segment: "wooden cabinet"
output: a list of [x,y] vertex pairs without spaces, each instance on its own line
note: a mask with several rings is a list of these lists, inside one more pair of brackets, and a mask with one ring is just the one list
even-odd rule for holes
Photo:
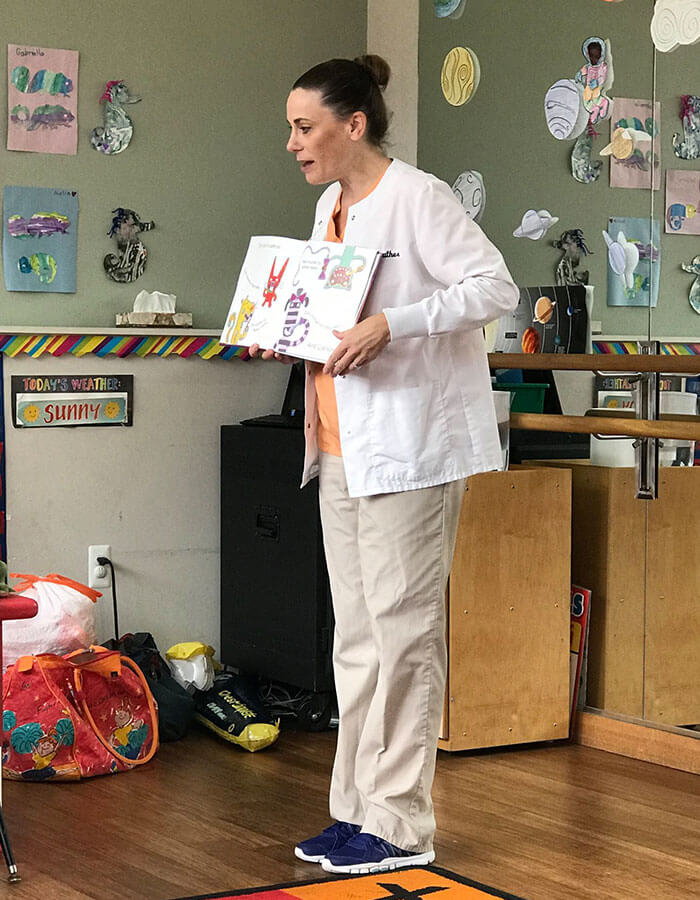
[[584,461],[541,462],[543,466],[559,465],[572,472],[572,581],[592,590],[588,660],[587,705],[611,712],[668,725],[686,725],[700,722],[700,569],[697,550],[700,531],[700,468],[660,468],[659,499],[646,502],[635,498],[635,470],[592,466]]
[[461,513],[454,560],[448,587],[448,631],[449,667],[440,748],[452,751],[566,738],[569,730],[569,669],[571,474],[565,469],[536,468],[480,474],[469,479]]

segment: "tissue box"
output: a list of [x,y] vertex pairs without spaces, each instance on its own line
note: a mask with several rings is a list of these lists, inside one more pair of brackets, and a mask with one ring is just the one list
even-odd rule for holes
[[116,327],[180,327],[184,328],[193,326],[193,317],[191,312],[175,312],[171,313],[157,312],[129,312],[116,314]]

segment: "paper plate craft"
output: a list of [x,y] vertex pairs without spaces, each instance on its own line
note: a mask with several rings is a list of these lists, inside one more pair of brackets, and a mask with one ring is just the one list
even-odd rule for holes
[[478,87],[480,79],[480,67],[476,54],[468,48],[460,47],[454,47],[446,56],[443,63],[441,74],[441,87],[446,100],[453,106],[459,106],[467,103],[472,98]]
[[700,314],[700,255],[696,255],[690,263],[681,263],[682,270],[696,276],[690,288],[689,295],[689,302],[691,306],[696,313]]
[[513,237],[526,237],[532,240],[538,240],[544,236],[548,229],[559,221],[558,217],[551,216],[548,210],[544,209],[538,211],[531,209],[526,211],[523,215],[521,223],[513,232]]
[[116,238],[119,254],[108,254],[104,257],[103,264],[108,277],[118,283],[131,283],[142,275],[146,264],[148,252],[146,248],[139,238],[140,232],[152,230],[155,226],[154,222],[142,222],[135,211],[125,208],[118,208],[113,210],[113,217],[108,236]]
[[590,125],[584,133],[576,139],[571,155],[571,169],[574,179],[583,184],[591,184],[598,179],[603,164],[599,161],[592,162],[593,134]]
[[463,10],[466,0],[433,0],[435,15],[439,18],[443,18],[450,17],[455,18],[459,16]]
[[558,140],[568,140],[576,138],[585,130],[588,120],[588,112],[583,105],[582,90],[573,79],[560,79],[551,86],[545,96],[544,107],[547,126],[551,134]]
[[482,176],[477,170],[464,170],[457,178],[452,186],[452,191],[459,200],[465,210],[467,216],[478,223],[485,207],[486,198],[484,181]]
[[682,139],[679,133],[673,133],[673,147],[676,157],[684,159],[697,159],[700,155],[700,97],[693,95],[682,95],[681,100],[681,106],[680,117],[682,122],[683,132]]
[[619,231],[615,241],[605,229],[602,233],[608,249],[608,262],[611,269],[620,279],[624,287],[630,290],[634,290],[634,272],[639,262],[639,249],[636,243],[627,240],[623,232]]
[[612,134],[611,140],[600,152],[600,156],[611,156],[620,161],[625,160],[632,156],[635,150],[640,150],[643,156],[645,150],[642,150],[643,145],[650,145],[652,141],[652,135],[646,131],[629,128],[617,127]]
[[90,140],[93,148],[106,155],[113,155],[124,151],[128,146],[133,134],[133,127],[130,119],[123,109],[123,106],[140,102],[141,98],[135,95],[130,94],[124,82],[119,79],[107,82],[99,102],[104,104],[103,116],[104,124],[93,129]]
[[681,45],[690,45],[700,41],[700,0],[656,0],[654,12],[650,28],[652,38],[655,48],[661,52],[671,52]]
[[582,229],[570,229],[562,233],[558,240],[552,241],[552,246],[564,252],[555,270],[555,285],[569,285],[588,284],[589,276],[589,271],[577,272],[576,267],[580,264],[581,255],[587,256],[592,252],[587,248]]
[[583,87],[582,102],[588,114],[588,120],[591,125],[595,125],[599,121],[607,118],[611,112],[611,101],[606,92],[611,89],[614,79],[611,47],[610,42],[599,37],[593,36],[586,39],[582,45],[582,53],[587,63],[576,73],[575,80]]

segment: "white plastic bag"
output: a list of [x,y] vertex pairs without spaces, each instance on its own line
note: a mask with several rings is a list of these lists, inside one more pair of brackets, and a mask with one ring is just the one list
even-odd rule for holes
[[3,671],[23,656],[47,653],[64,654],[96,643],[95,614],[95,604],[101,593],[63,576],[53,573],[43,576],[16,574],[10,576],[21,581],[12,587],[16,592],[33,599],[37,602],[38,610],[36,617],[24,620],[11,620],[3,623]]

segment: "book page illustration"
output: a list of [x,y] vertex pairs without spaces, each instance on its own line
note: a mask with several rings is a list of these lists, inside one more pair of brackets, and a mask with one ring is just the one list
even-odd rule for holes
[[380,258],[380,252],[350,245],[312,241],[307,242],[281,237],[256,236],[251,239],[221,338],[221,343],[248,346],[257,343],[264,349],[324,363],[338,342],[332,331],[348,329],[358,320]]

